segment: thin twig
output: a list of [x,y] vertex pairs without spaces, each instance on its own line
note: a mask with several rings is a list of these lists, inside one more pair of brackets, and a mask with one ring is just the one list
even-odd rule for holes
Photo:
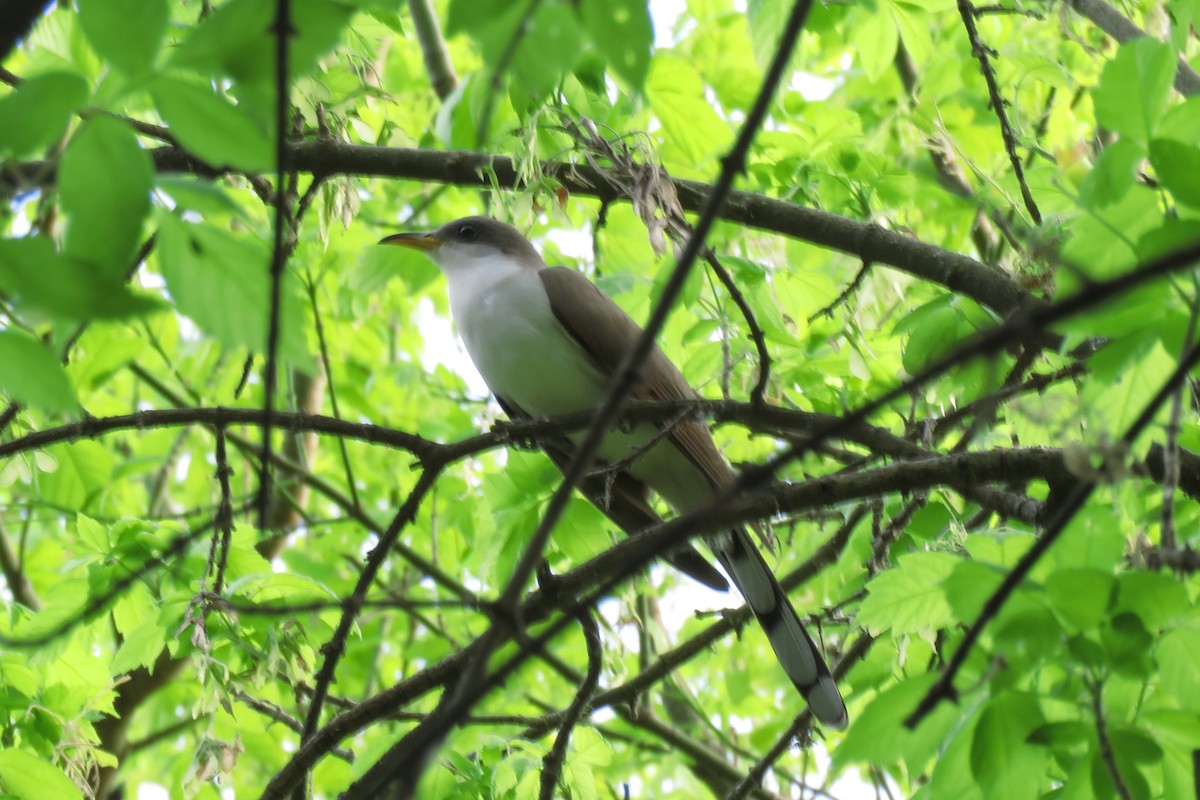
[[[214,582],[213,594],[219,596],[223,593],[225,572],[227,566],[233,531],[233,511],[229,478],[233,472],[228,463],[226,448],[226,433],[223,427],[217,426],[215,433],[216,444],[215,451],[216,468],[215,473],[219,484],[220,496],[214,525],[215,529],[214,534],[220,537],[220,547],[216,559],[216,576]],[[210,558],[210,570],[213,565]],[[217,549],[214,543],[214,551]]]
[[439,99],[446,100],[458,86],[458,80],[430,0],[409,0],[409,8],[413,20],[415,33],[422,52],[426,68],[432,86]]
[[270,290],[269,315],[264,382],[264,401],[265,423],[262,430],[264,458],[260,467],[258,524],[261,531],[266,531],[269,519],[271,478],[272,430],[276,386],[283,276],[288,254],[285,238],[292,224],[288,207],[289,196],[284,185],[291,168],[291,152],[287,145],[290,102],[288,67],[289,38],[293,33],[290,18],[290,0],[276,0],[276,11],[272,30],[275,41],[275,89],[276,93],[275,132],[276,181],[274,195],[273,243],[270,270]]
[[755,384],[750,393],[751,402],[757,405],[763,404],[765,392],[769,379],[771,360],[766,347],[764,334],[751,308],[730,274],[724,267],[710,248],[704,248],[704,259],[726,290],[745,320],[758,355],[758,376]]
[[833,318],[833,312],[856,292],[863,282],[873,263],[868,260],[864,260],[852,281],[846,287],[832,302],[810,315],[807,320],[810,324],[823,315]]
[[[1183,394],[1189,391],[1189,386],[1184,382],[1172,397],[1170,414],[1165,433],[1162,461],[1163,465],[1161,526],[1160,543],[1163,550],[1174,550],[1177,546],[1177,541],[1174,520],[1174,504],[1176,488],[1180,478],[1180,449],[1178,439],[1180,433],[1183,399]],[[1185,346],[1192,341],[1200,312],[1200,303],[1194,302],[1184,340]]]
[[502,78],[515,56],[517,51],[527,35],[530,24],[543,0],[530,0],[518,23],[491,71],[488,89],[476,132],[476,147],[481,149],[486,140],[497,97],[503,94]]
[[[280,723],[290,730],[300,734],[303,727],[300,721],[275,704],[254,697],[241,689],[235,689],[232,693],[234,697],[254,710],[270,719]],[[349,763],[353,763],[355,757],[353,752],[339,747],[330,751],[331,754]]]
[[602,651],[600,634],[594,611],[588,610],[578,616],[585,638],[588,663],[586,675],[570,705],[564,714],[554,743],[543,759],[540,780],[539,800],[552,800],[565,762],[567,747],[572,729],[577,725],[598,684],[602,663]]
[[1102,697],[1102,684],[1097,681],[1088,680],[1088,690],[1090,694],[1099,747],[1099,755],[1106,767],[1113,781],[1114,786],[1121,800],[1133,800],[1131,792],[1118,767],[1110,738],[1109,738],[1103,710]]
[[1036,225],[1042,225],[1042,217],[1025,178],[1023,165],[1016,151],[1017,142],[1005,109],[1006,104],[1000,93],[996,78],[989,59],[989,50],[982,42],[975,24],[975,11],[969,0],[958,0],[958,9],[968,36],[973,54],[979,62],[981,71],[987,86],[991,104],[999,122],[1003,142],[1020,189],[1021,195],[1027,211]]

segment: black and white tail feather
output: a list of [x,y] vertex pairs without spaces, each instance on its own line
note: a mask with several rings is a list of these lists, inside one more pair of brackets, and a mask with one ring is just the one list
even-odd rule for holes
[[825,662],[783,589],[744,530],[734,530],[723,536],[711,537],[709,544],[714,554],[748,604],[765,633],[782,667],[805,699],[817,720],[826,726],[840,730],[847,726],[848,716],[843,699]]

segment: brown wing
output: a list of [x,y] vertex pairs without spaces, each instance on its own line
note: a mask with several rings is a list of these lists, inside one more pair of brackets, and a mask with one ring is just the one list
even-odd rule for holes
[[[712,550],[754,612],[782,666],[823,724],[842,729],[847,723],[846,708],[824,660],[789,599],[745,530],[740,528],[709,540]],[[581,274],[561,267],[541,269],[538,273],[549,296],[551,308],[560,324],[577,341],[605,374],[613,372],[641,334],[641,328],[619,307]],[[698,467],[715,488],[726,486],[733,481],[733,472],[717,450],[706,426],[695,421],[677,426],[670,434],[670,441]],[[691,399],[698,396],[663,352],[655,345],[642,367],[641,378],[633,390],[633,397],[647,400]],[[570,316],[560,310],[570,308]]]
[[[642,330],[618,305],[581,274],[568,268],[556,267],[539,270],[539,275],[547,292],[552,310],[561,325],[581,346],[605,375],[614,372],[625,354],[634,348]],[[707,428],[702,422],[689,421],[676,426],[669,438],[703,473],[715,487],[725,487],[733,481],[733,473],[717,449]],[[699,397],[675,366],[658,346],[654,345],[642,367],[640,379],[631,392],[634,398],[642,400],[676,400],[693,399]],[[570,317],[560,311],[565,308],[571,308]]]
[[[611,477],[599,475],[586,476],[577,488],[586,498],[628,535],[632,535],[662,521],[647,501],[648,487],[626,472],[620,472]],[[677,569],[701,583],[718,591],[726,591],[729,587],[727,580],[712,564],[691,545],[687,544],[668,555],[665,560]],[[543,446],[544,451],[561,471],[565,471],[573,456],[566,447]],[[515,420],[529,417],[513,403],[497,395],[497,400],[507,415]]]

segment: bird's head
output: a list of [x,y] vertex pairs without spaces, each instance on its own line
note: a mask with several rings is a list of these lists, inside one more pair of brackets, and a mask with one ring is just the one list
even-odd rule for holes
[[541,257],[527,239],[514,227],[487,217],[473,216],[451,221],[429,233],[399,233],[385,237],[379,244],[397,245],[425,252],[444,272],[480,266],[498,258],[505,258],[536,268],[544,266]]

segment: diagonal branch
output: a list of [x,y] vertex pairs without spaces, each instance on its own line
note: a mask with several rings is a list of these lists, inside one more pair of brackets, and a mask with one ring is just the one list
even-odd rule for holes
[[[1068,0],[1067,5],[1077,13],[1091,21],[1098,27],[1122,44],[1134,39],[1150,35],[1126,17],[1116,8],[1104,0]],[[1186,96],[1200,95],[1200,76],[1181,55],[1178,61],[1174,84],[1177,91]]]
[[1016,151],[1017,143],[1005,108],[1007,103],[1000,93],[995,74],[989,58],[989,49],[981,40],[975,24],[976,11],[969,0],[958,0],[958,9],[968,36],[972,52],[978,61],[988,90],[990,102],[999,122],[1003,143],[1020,190],[1026,209],[1034,223],[1038,225],[1042,225],[1042,217],[1025,178],[1023,164]]

